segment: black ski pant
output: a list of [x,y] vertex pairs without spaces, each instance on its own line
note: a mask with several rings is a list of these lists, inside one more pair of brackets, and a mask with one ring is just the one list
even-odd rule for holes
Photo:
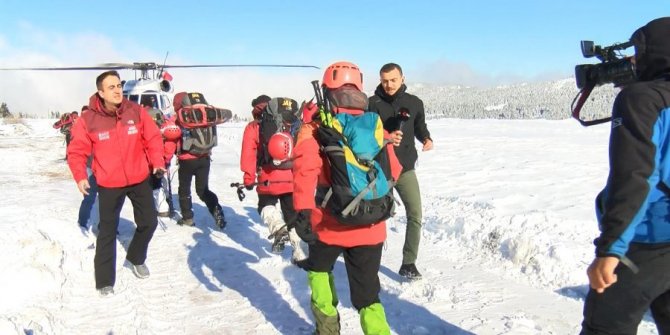
[[96,287],[98,289],[115,284],[116,248],[116,238],[120,215],[126,196],[130,199],[133,206],[134,218],[137,227],[128,248],[126,258],[131,263],[137,265],[144,264],[147,256],[147,250],[157,226],[157,216],[151,187],[148,179],[138,184],[117,188],[108,188],[99,186],[98,190],[100,222],[96,245],[96,252],[94,260]]
[[210,213],[213,213],[218,205],[218,197],[208,188],[208,183],[210,168],[210,156],[193,159],[183,160],[179,160],[179,165],[178,174],[179,184],[178,191],[181,214],[184,219],[191,219],[195,216],[192,209],[191,188],[191,181],[195,175],[195,185],[196,193],[201,200],[205,203]]
[[280,203],[282,214],[283,219],[287,226],[287,230],[290,230],[294,225],[297,218],[297,213],[293,206],[293,193],[286,193],[280,195],[258,194],[258,208],[257,208],[259,215],[265,206],[275,206],[278,200]]
[[381,261],[383,243],[367,246],[358,246],[349,248],[325,244],[319,241],[309,246],[309,252],[307,270],[317,272],[332,272],[335,263],[340,254],[343,254],[350,290],[350,296],[353,306],[358,310],[379,302],[380,282],[378,274]]
[[655,245],[632,243],[626,256],[639,267],[639,273],[634,273],[625,265],[620,263],[615,270],[617,277],[617,282],[608,288],[602,294],[590,289],[586,298],[583,314],[582,335],[599,334],[636,334],[639,325],[646,311],[650,309],[658,330],[659,334],[670,334],[670,245]]

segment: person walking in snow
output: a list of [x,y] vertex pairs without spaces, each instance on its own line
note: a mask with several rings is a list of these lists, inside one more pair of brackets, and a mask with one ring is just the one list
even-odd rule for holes
[[[170,161],[173,154],[177,154],[178,162],[178,178],[179,182],[178,191],[179,201],[182,218],[177,223],[184,226],[195,226],[194,215],[192,208],[191,187],[193,179],[195,177],[195,189],[198,196],[206,205],[216,224],[220,229],[224,229],[226,224],[223,209],[219,202],[217,195],[209,189],[209,179],[211,160],[211,150],[217,143],[216,124],[199,125],[195,126],[186,123],[186,119],[191,119],[194,105],[207,105],[203,96],[199,93],[178,92],[175,96],[173,102],[175,113],[175,123],[179,128],[179,137],[174,140],[165,140],[166,161]],[[186,117],[179,117],[185,113]]]
[[[343,253],[350,289],[351,302],[359,313],[361,327],[365,334],[390,334],[390,329],[379,297],[380,287],[379,273],[383,244],[386,238],[386,228],[385,219],[378,220],[367,215],[380,213],[384,218],[392,215],[393,197],[384,198],[384,207],[378,207],[380,202],[364,208],[357,205],[370,204],[360,199],[344,204],[348,209],[353,204],[355,208],[346,216],[367,219],[354,225],[345,222],[339,215],[340,196],[352,195],[352,188],[346,189],[351,180],[341,181],[346,174],[347,166],[366,164],[359,185],[372,190],[368,195],[380,190],[366,179],[383,175],[373,157],[386,157],[383,170],[393,176],[393,180],[397,180],[401,167],[390,144],[386,142],[379,117],[373,113],[364,113],[368,100],[363,91],[362,74],[355,64],[348,62],[337,62],[328,67],[324,73],[322,84],[326,104],[332,106],[328,111],[321,105],[318,119],[301,126],[294,151],[293,175],[294,179],[294,207],[299,213],[296,222],[296,232],[309,246],[309,254],[304,267],[308,272],[308,281],[311,291],[311,309],[316,320],[316,334],[340,334],[339,314],[337,310],[338,300],[334,284],[333,267],[339,256]],[[362,148],[375,146],[376,153],[369,153],[367,160],[353,158],[353,151],[337,146],[347,141],[353,145],[354,137],[359,137]],[[348,131],[337,132],[337,128],[342,125],[341,119],[361,127],[346,128],[356,134],[343,140],[338,138]],[[374,179],[377,186],[386,185],[386,195],[391,194],[392,180],[388,184],[385,176],[384,180]],[[354,121],[364,119],[363,125]],[[336,177],[334,164],[338,165]]]
[[[72,130],[72,140],[67,150],[68,156],[67,162],[80,192],[86,195],[90,188],[86,168],[86,162],[93,153],[92,169],[98,184],[99,208],[100,220],[94,262],[96,287],[102,295],[113,294],[116,275],[116,238],[121,210],[126,196],[130,199],[133,205],[135,222],[137,227],[127,250],[126,258],[130,263],[130,268],[138,278],[147,278],[151,274],[145,263],[149,244],[157,226],[157,220],[149,178],[150,173],[164,173],[163,145],[160,131],[144,108],[137,104],[124,98],[119,74],[115,71],[105,71],[96,78],[97,92],[92,95],[89,101],[89,109],[75,124]],[[153,172],[148,168],[153,165]]]
[[[78,117],[77,111],[74,111],[70,113],[64,113],[58,121],[53,124],[53,128],[58,130],[65,136],[66,148],[66,152],[71,140],[71,129]],[[66,154],[65,160],[67,160],[67,156]]]
[[376,88],[374,96],[370,97],[368,109],[379,114],[384,124],[384,129],[390,133],[395,147],[395,152],[403,167],[403,171],[395,187],[405,208],[407,221],[402,263],[398,274],[409,279],[420,279],[421,275],[416,266],[421,235],[422,219],[422,205],[419,185],[415,170],[416,163],[418,156],[414,143],[415,139],[421,142],[423,152],[433,149],[433,143],[426,125],[423,102],[417,97],[406,92],[406,87],[401,67],[394,63],[389,63],[382,66],[379,72],[380,76],[380,83]]
[[[282,131],[274,127],[275,121],[271,116],[286,114],[293,122],[298,121],[297,116],[298,111],[296,102],[291,99],[278,98],[272,99],[266,95],[260,95],[252,101],[252,121],[248,123],[244,130],[240,160],[240,168],[243,173],[243,182],[247,190],[251,190],[255,185],[258,196],[258,211],[264,224],[268,226],[270,234],[274,239],[271,250],[275,253],[281,253],[284,248],[284,244],[287,238],[293,247],[292,262],[298,264],[305,259],[307,246],[301,240],[293,228],[297,215],[293,207],[293,179],[291,159],[292,137],[278,132]],[[278,157],[271,157],[271,151],[275,147],[281,149],[285,157],[276,164]],[[271,123],[270,126],[261,127],[261,116],[265,113],[266,120],[264,124]],[[281,211],[276,207],[278,201],[281,205]]]
[[670,142],[670,41],[670,17],[663,17],[650,22],[633,33],[630,41],[635,48],[634,62],[637,82],[627,85],[618,94],[613,104],[609,151],[610,170],[605,188],[596,198],[596,212],[601,233],[595,241],[596,256],[587,271],[590,289],[585,300],[581,334],[637,334],[638,325],[649,309],[660,334],[670,334],[670,216],[670,164],[667,147]]

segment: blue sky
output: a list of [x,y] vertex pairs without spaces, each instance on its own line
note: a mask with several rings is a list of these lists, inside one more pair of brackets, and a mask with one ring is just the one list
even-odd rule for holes
[[196,1],[189,3],[182,1],[12,1],[2,0],[0,4],[0,37],[5,45],[47,53],[66,53],[44,43],[52,39],[82,36],[99,36],[128,59],[108,59],[109,62],[134,61],[150,55],[160,59],[169,51],[168,63],[175,59],[197,63],[277,63],[323,65],[342,58],[357,63],[372,75],[386,62],[395,61],[405,68],[408,76],[427,81],[450,82],[445,71],[459,72],[458,76],[481,76],[483,81],[490,76],[505,80],[528,79],[571,75],[575,63],[592,61],[581,59],[579,39],[592,39],[602,44],[626,40],[634,29],[654,18],[670,14],[667,1],[515,1],[320,1]]
[[[303,1],[159,1],[36,1],[0,0],[0,67],[27,66],[93,65],[106,62],[162,61],[169,50],[168,64],[309,64],[324,67],[335,61],[346,60],[359,64],[364,73],[366,89],[374,89],[378,81],[378,68],[389,61],[402,65],[408,82],[481,86],[572,77],[575,64],[595,62],[581,57],[579,40],[588,39],[604,45],[627,40],[635,29],[655,18],[670,15],[667,1],[646,0],[637,2],[617,0],[605,1],[571,0],[549,1],[512,0],[506,1],[481,0],[459,1]],[[280,82],[282,77],[303,76],[318,80],[323,72],[315,70],[263,70],[257,73],[272,75],[268,80]],[[12,83],[0,84],[5,99],[18,82],[28,80],[24,74],[13,74]],[[232,99],[253,97],[256,92],[237,91]],[[182,79],[193,73],[214,73],[209,70],[190,70]],[[273,87],[260,85],[263,90],[272,91]],[[264,80],[262,76],[254,79],[254,83]]]

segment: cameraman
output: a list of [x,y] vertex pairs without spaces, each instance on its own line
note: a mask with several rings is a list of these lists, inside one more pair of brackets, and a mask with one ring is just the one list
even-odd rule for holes
[[670,334],[670,158],[667,153],[670,142],[670,37],[670,17],[664,17],[652,21],[635,32],[630,40],[634,46],[637,82],[626,86],[616,97],[613,107],[609,154],[610,170],[605,189],[596,198],[597,213],[601,234],[595,241],[596,257],[587,270],[590,287],[585,303],[581,334],[635,334],[643,316],[649,307],[660,334]]

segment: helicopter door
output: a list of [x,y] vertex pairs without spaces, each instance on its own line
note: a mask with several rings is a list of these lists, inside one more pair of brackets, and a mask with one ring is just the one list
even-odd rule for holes
[[174,112],[172,104],[169,97],[165,94],[161,94],[160,96],[161,100],[160,99],[161,104],[161,108],[160,108],[163,112],[163,113],[167,115],[171,115]]

